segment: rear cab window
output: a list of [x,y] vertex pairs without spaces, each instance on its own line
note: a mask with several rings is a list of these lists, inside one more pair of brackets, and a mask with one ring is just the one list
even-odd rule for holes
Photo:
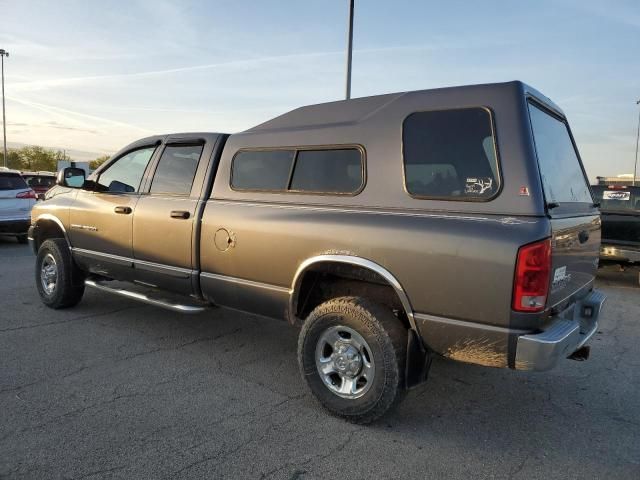
[[546,202],[551,213],[560,213],[568,208],[589,210],[594,206],[588,182],[566,121],[537,105],[534,101],[529,101],[529,111],[539,170]]
[[417,112],[408,116],[403,123],[403,149],[405,188],[410,195],[418,198],[460,201],[488,201],[496,196],[500,188],[500,179],[491,114],[489,110],[481,107]]

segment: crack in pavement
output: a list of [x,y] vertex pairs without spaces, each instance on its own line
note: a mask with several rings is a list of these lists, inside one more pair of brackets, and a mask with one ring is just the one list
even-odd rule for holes
[[296,472],[301,471],[301,467],[305,467],[311,463],[317,461],[321,461],[344,449],[352,440],[354,435],[362,429],[356,428],[349,433],[344,441],[332,448],[325,454],[312,456],[311,458],[301,463],[296,463],[288,462],[283,465],[261,475],[260,480],[264,480],[271,477],[275,474],[287,468],[296,467]]
[[128,466],[129,465],[124,465],[126,466],[120,466],[104,469],[89,472],[73,478],[72,480],[79,480],[88,478],[94,476],[113,472],[122,470]]
[[70,323],[76,321],[99,317],[101,316],[113,314],[132,309],[136,308],[140,308],[140,306],[136,305],[105,312],[95,313],[65,320],[50,322],[35,324],[21,326],[3,329],[0,329],[0,333],[9,332],[20,330],[30,329],[62,324]]
[[198,343],[217,340],[224,337],[233,335],[242,331],[242,328],[236,328],[234,330],[220,334],[197,338],[187,342],[176,345],[159,347],[149,350],[140,352],[116,359],[116,362],[126,361],[143,356],[150,355],[158,352],[167,351],[178,350]]
[[[269,423],[265,428],[261,435],[257,437],[253,437],[226,451],[219,451],[214,454],[198,459],[167,475],[165,478],[174,478],[186,471],[190,470],[199,465],[218,460],[215,464],[211,466],[212,469],[223,464],[232,456],[251,444],[262,442],[268,435],[272,434],[272,430],[275,424]],[[302,398],[304,394],[286,398],[270,406],[270,411],[260,417],[261,422],[279,412],[279,407],[291,401]],[[236,418],[250,415],[266,404],[261,404],[242,414],[238,415],[228,415],[218,421],[208,424],[211,426]],[[188,447],[187,450],[191,450],[205,445],[216,440],[210,439]],[[280,427],[294,420],[291,416],[283,422],[276,424]],[[245,429],[245,426],[240,426],[227,431],[227,434],[241,429]]]

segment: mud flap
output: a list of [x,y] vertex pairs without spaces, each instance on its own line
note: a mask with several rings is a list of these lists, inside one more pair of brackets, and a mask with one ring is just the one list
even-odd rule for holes
[[405,385],[406,389],[411,389],[426,381],[431,364],[432,359],[432,355],[423,345],[415,330],[408,329],[407,352],[405,374]]

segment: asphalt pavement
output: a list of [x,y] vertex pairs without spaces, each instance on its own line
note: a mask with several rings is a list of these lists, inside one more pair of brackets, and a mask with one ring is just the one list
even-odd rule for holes
[[587,362],[564,361],[550,373],[529,373],[470,366],[440,359],[435,360],[427,383],[410,392],[398,409],[373,425],[359,426],[331,417],[315,402],[299,375],[295,353],[298,330],[287,323],[218,308],[195,316],[182,315],[88,290],[82,302],[74,309],[54,311],[41,305],[34,284],[34,257],[28,247],[0,238],[0,478],[53,479],[124,479],[201,478],[278,479],[452,478],[543,479],[640,479],[640,292],[636,272],[602,271],[597,285],[609,295],[597,334],[592,341],[591,357]]

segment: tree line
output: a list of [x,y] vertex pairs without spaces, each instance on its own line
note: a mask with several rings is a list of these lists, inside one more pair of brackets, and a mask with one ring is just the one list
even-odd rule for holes
[[[7,154],[8,159],[7,168],[23,171],[47,171],[56,172],[58,161],[64,160],[69,161],[72,159],[61,150],[57,150],[35,145],[18,148],[9,148]],[[94,170],[104,162],[110,158],[108,155],[103,155],[89,162],[91,170]],[[4,153],[0,148],[0,166],[4,166]]]

